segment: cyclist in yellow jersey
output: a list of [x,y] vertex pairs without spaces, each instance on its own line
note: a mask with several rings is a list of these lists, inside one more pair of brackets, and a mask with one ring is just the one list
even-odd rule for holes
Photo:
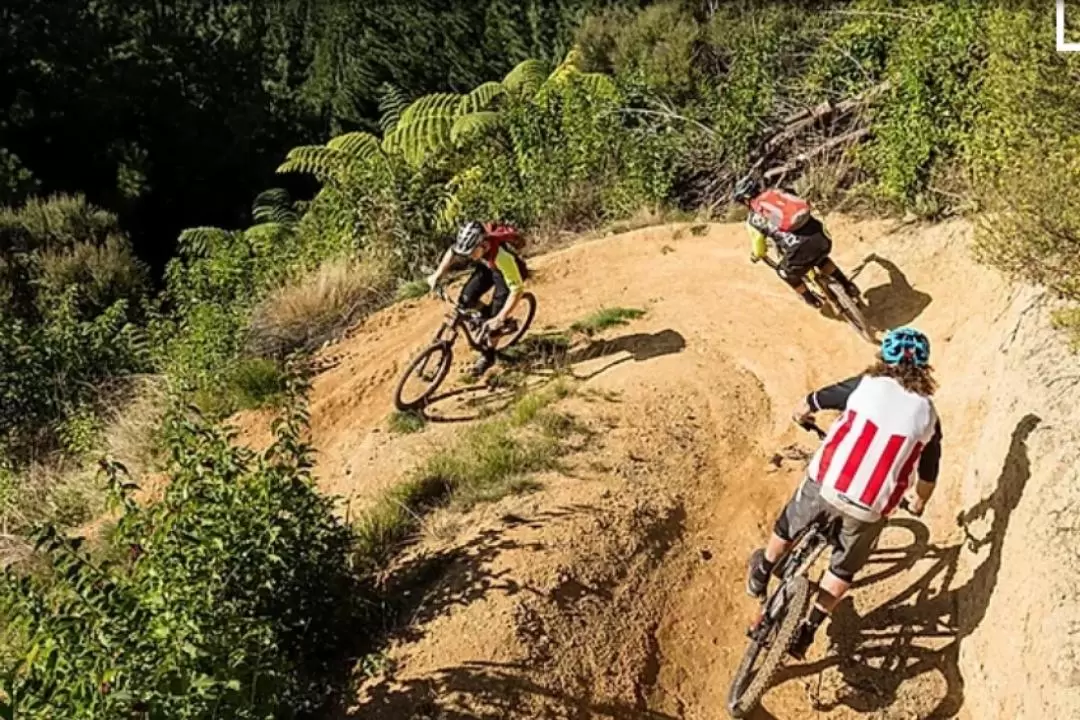
[[[462,227],[453,246],[445,253],[438,268],[427,280],[432,291],[438,286],[457,258],[468,257],[474,264],[474,271],[459,295],[458,306],[463,309],[480,308],[485,317],[485,348],[473,368],[473,375],[480,376],[495,363],[495,353],[490,341],[502,334],[515,331],[513,318],[508,319],[521,297],[528,274],[528,269],[524,262],[511,248],[522,243],[520,234],[512,226],[472,221]],[[494,291],[490,306],[482,306],[480,301],[483,295],[493,287]]]

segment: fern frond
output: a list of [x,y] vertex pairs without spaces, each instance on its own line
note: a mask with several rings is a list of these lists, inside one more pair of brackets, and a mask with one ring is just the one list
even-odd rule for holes
[[201,226],[184,230],[179,234],[177,246],[179,254],[189,259],[206,256],[214,246],[226,244],[236,233],[212,226]]
[[277,173],[304,173],[313,175],[322,182],[326,182],[334,176],[339,167],[342,156],[340,152],[325,146],[313,145],[295,147],[287,153],[286,161],[277,169]]
[[390,83],[383,83],[379,96],[378,107],[381,115],[379,125],[384,135],[392,131],[398,122],[402,112],[409,104],[409,98],[403,90]]
[[253,220],[257,223],[273,222],[284,224],[290,224],[298,221],[298,215],[291,205],[291,199],[287,191],[281,188],[271,188],[258,194],[253,202],[252,211]]
[[447,93],[439,93],[422,97],[409,106],[402,114],[400,119],[393,131],[384,138],[384,148],[389,152],[399,152],[411,163],[420,164],[431,154],[447,148],[451,141],[451,128],[459,113],[460,96]]
[[469,93],[462,97],[458,107],[458,113],[463,115],[487,110],[495,99],[505,91],[502,83],[491,81],[482,84]]
[[433,93],[419,98],[409,105],[401,114],[398,125],[400,127],[416,121],[420,118],[432,115],[455,115],[462,96],[452,93]]
[[379,139],[367,132],[351,132],[333,138],[327,144],[328,148],[337,152],[351,160],[365,162],[382,153],[382,149]]
[[501,116],[497,111],[483,111],[481,112],[474,112],[458,117],[454,122],[450,131],[451,143],[458,144],[471,134],[484,131],[497,125]]
[[611,77],[603,73],[595,72],[593,73],[577,73],[571,76],[584,85],[591,96],[599,98],[611,99],[613,100],[619,98],[619,92],[614,82]]
[[528,59],[521,62],[508,73],[503,80],[502,84],[507,92],[519,92],[532,93],[542,85],[548,72],[546,65],[542,61],[534,59]]

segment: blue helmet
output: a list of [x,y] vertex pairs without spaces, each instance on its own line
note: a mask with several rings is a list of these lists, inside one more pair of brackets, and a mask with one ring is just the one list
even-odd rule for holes
[[906,362],[918,367],[925,367],[929,364],[930,350],[930,342],[926,335],[919,330],[909,327],[900,327],[888,331],[883,338],[881,345],[881,355],[884,362],[891,365],[896,365]]

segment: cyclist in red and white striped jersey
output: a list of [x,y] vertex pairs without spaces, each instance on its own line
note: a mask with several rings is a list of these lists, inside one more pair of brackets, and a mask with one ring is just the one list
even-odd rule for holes
[[929,362],[930,346],[926,335],[910,327],[891,330],[883,338],[879,361],[862,374],[810,393],[793,415],[797,423],[804,424],[819,410],[839,410],[843,413],[831,427],[808,467],[808,474],[778,518],[767,546],[752,553],[746,589],[752,597],[765,598],[771,570],[793,541],[810,523],[822,516],[841,519],[838,541],[810,616],[804,620],[788,652],[801,659],[813,641],[817,629],[847,591],[856,573],[863,567],[889,515],[899,506],[917,470],[918,480],[909,507],[912,513],[920,516],[935,487],[941,456],[941,425],[931,399],[936,387]]

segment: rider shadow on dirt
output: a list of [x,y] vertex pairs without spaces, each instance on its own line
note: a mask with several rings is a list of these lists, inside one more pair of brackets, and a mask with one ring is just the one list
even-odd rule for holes
[[857,266],[851,271],[851,279],[857,282],[860,274],[872,263],[877,265],[888,273],[888,283],[864,289],[863,295],[867,308],[866,319],[875,330],[881,331],[909,324],[919,317],[932,301],[932,297],[928,294],[914,289],[904,274],[895,263],[872,252]]
[[[610,339],[588,338],[583,344],[572,344],[564,334],[538,335],[530,345],[528,337],[519,353],[508,358],[509,365],[527,372],[538,373],[566,373],[579,380],[589,380],[619,365],[629,361],[642,362],[655,358],[682,352],[686,346],[685,338],[675,330],[667,329],[654,333],[634,333]],[[575,374],[574,367],[607,357],[615,358],[610,362],[583,374]]]
[[[919,709],[919,718],[947,718],[955,716],[964,704],[964,683],[959,668],[960,645],[983,621],[999,575],[1004,541],[1012,512],[1016,509],[1031,473],[1026,442],[1041,420],[1030,413],[1017,424],[994,493],[956,518],[967,537],[963,543],[942,547],[928,544],[929,532],[922,523],[907,518],[889,522],[912,533],[914,540],[906,547],[876,551],[863,577],[858,578],[854,587],[863,587],[912,570],[917,564],[932,560],[932,565],[904,590],[884,604],[860,616],[849,597],[836,610],[827,631],[832,645],[826,658],[808,664],[787,666],[777,681],[819,675],[819,685],[828,669],[835,668],[843,679],[842,687],[830,693],[831,698],[817,697],[816,710],[827,712],[844,705],[858,712],[877,713],[895,704],[901,684],[928,673],[939,671],[946,685],[944,691],[936,691],[932,710]],[[963,586],[953,587],[963,550],[986,555]],[[970,523],[989,517],[990,526],[984,537],[976,538],[969,529]],[[920,687],[917,694],[925,698],[925,690]]]
[[[499,356],[501,370],[490,377],[487,384],[468,385],[440,393],[432,397],[424,411],[425,419],[434,422],[462,422],[480,419],[479,411],[454,416],[431,410],[440,403],[455,398],[462,399],[469,408],[496,411],[504,409],[518,398],[523,387],[535,388],[538,383],[527,381],[526,376],[548,381],[564,375],[582,381],[591,379],[621,364],[631,361],[640,362],[683,351],[686,345],[685,338],[675,330],[667,329],[654,333],[634,333],[610,339],[587,338],[582,342],[575,342],[564,332],[555,332],[526,336],[522,342]],[[612,361],[580,374],[574,371],[576,366],[610,356]]]

